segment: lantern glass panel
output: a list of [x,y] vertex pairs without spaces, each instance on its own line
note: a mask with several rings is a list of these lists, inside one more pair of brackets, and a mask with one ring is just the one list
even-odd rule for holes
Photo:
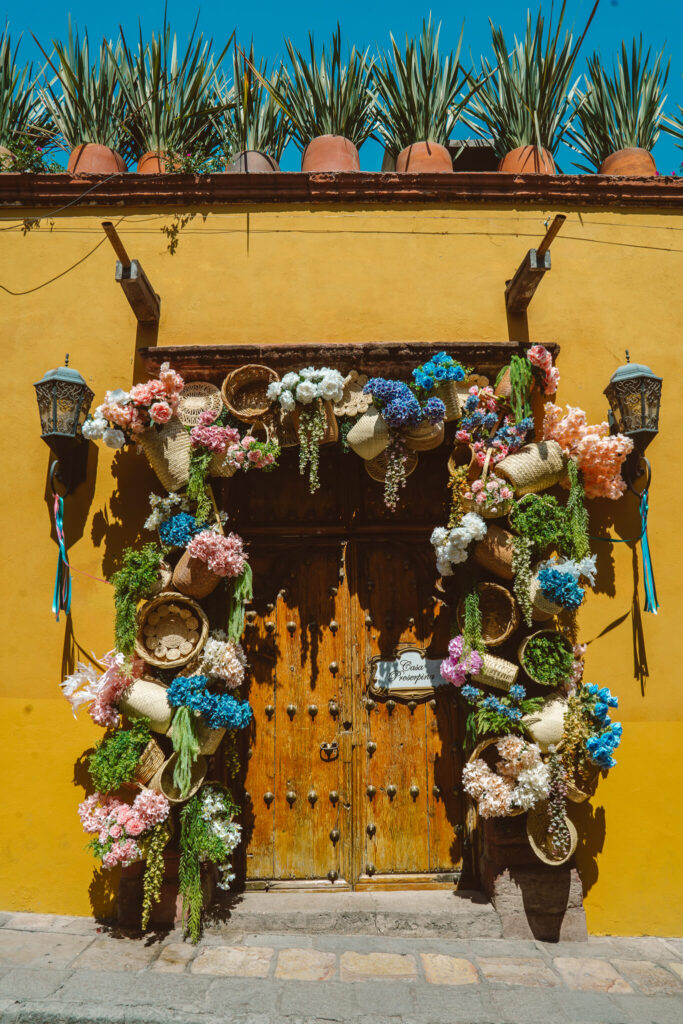
[[52,386],[49,384],[36,386],[37,399],[41,424],[41,433],[46,434],[52,432],[53,416]]

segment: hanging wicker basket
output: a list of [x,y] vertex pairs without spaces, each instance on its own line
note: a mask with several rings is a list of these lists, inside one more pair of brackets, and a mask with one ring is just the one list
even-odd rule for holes
[[135,647],[137,654],[150,664],[160,668],[177,668],[186,664],[201,652],[208,637],[209,625],[207,617],[199,605],[189,597],[177,592],[169,592],[161,595],[144,605],[138,614],[138,635]]
[[474,560],[483,568],[494,575],[506,580],[512,580],[514,576],[512,565],[514,542],[514,535],[492,522],[488,527],[486,536],[474,546],[473,552]]
[[450,475],[453,476],[458,468],[465,466],[468,468],[467,479],[472,482],[480,475],[481,469],[471,445],[464,443],[457,443],[454,447],[448,460],[448,470]]
[[550,812],[548,802],[544,801],[530,809],[527,815],[526,829],[529,842],[534,853],[543,863],[553,866],[558,866],[570,860],[576,849],[578,841],[578,834],[574,824],[566,815],[564,819],[569,838],[568,847],[564,852],[559,852],[554,848],[553,838],[549,832],[550,820]]
[[536,621],[544,621],[562,613],[564,608],[547,599],[543,593],[538,578],[537,570],[534,570],[531,580],[529,589],[529,593],[532,604],[532,618]]
[[[389,460],[387,452],[383,452],[371,460],[366,460],[364,464],[367,474],[374,480],[380,483],[384,483]],[[418,456],[416,452],[408,450],[406,454],[405,463],[405,473],[406,477],[410,476],[416,469],[418,462]]]
[[[519,613],[515,599],[508,589],[498,584],[487,582],[477,585],[482,625],[482,637],[486,647],[497,647],[504,643],[519,626]],[[456,617],[460,631],[464,630],[465,616],[465,602],[463,597],[457,606]]]
[[176,416],[185,427],[191,428],[197,425],[202,412],[210,411],[218,415],[223,409],[223,401],[220,389],[209,382],[186,382],[180,396]]
[[473,680],[481,684],[496,689],[507,692],[516,681],[519,673],[519,665],[484,651],[482,655],[482,668],[480,672],[472,676]]
[[160,768],[166,758],[164,752],[156,740],[151,739],[141,754],[135,773],[135,780],[144,787]]
[[137,441],[148,461],[164,488],[169,492],[176,492],[187,484],[189,477],[191,446],[189,433],[177,417],[173,417],[165,424],[158,427],[150,427],[137,437]]
[[599,775],[599,769],[596,767],[590,778],[568,778],[566,786],[567,792],[567,799],[575,803],[582,803],[589,799],[593,794]]
[[165,735],[172,721],[173,711],[167,699],[166,687],[156,680],[143,677],[134,681],[132,685],[126,690],[119,703],[119,710],[130,719],[145,717],[150,718],[149,727],[151,731]]
[[346,416],[352,418],[360,415],[366,412],[372,404],[372,396],[364,391],[364,387],[367,383],[367,375],[359,374],[356,370],[352,370],[345,378],[342,397],[340,401],[334,405],[334,412],[337,417]]
[[358,420],[349,431],[347,437],[347,442],[350,448],[359,456],[367,461],[376,458],[385,450],[389,443],[389,430],[385,421],[376,407],[371,406]]
[[[322,405],[325,416],[325,432],[322,438],[319,442],[320,446],[335,443],[338,439],[338,425],[332,402],[318,399],[315,401]],[[297,404],[292,413],[292,418],[297,431],[297,437],[298,437],[300,425],[300,419],[302,411],[312,408],[313,402],[309,405],[303,406]]]
[[554,696],[547,698],[541,709],[524,716],[522,720],[526,733],[539,747],[543,753],[548,753],[551,746],[557,748],[562,741],[564,733],[564,721],[567,711],[567,700],[563,697]]
[[[492,519],[504,517],[509,513],[513,503],[513,499],[503,499],[494,506],[488,507],[484,504],[480,504],[473,498],[467,498],[463,495],[461,499],[462,506],[466,512],[473,512],[485,519]],[[489,475],[490,465],[494,450],[490,447],[486,453],[485,459],[480,478],[485,491]]]
[[207,760],[200,754],[191,769],[191,784],[189,792],[182,798],[180,792],[173,784],[173,774],[178,755],[174,752],[169,759],[165,761],[148,783],[148,788],[160,793],[172,804],[178,804],[186,802],[197,792],[204,780],[207,770]]
[[[495,746],[500,737],[496,737],[483,740],[477,745],[468,759],[468,762],[471,763],[480,758],[488,763],[489,767],[495,770],[495,766],[500,756]],[[511,810],[507,814],[501,817],[516,817],[526,812],[519,808]],[[488,757],[482,757],[485,753]]]
[[518,659],[520,664],[529,678],[537,684],[546,688],[551,687],[557,687],[561,683],[549,683],[541,681],[530,673],[525,661],[525,654],[527,646],[532,639],[545,635],[550,636],[557,636],[562,638],[568,649],[573,651],[573,646],[567,637],[560,630],[548,629],[542,629],[531,634],[524,639],[519,646],[518,651]]
[[229,412],[238,419],[245,422],[260,420],[266,415],[272,403],[267,397],[267,390],[270,384],[280,380],[279,375],[269,367],[257,364],[246,364],[230,372],[223,382],[222,389],[223,400]]
[[537,493],[553,486],[561,481],[566,475],[566,458],[559,444],[552,440],[524,445],[519,451],[504,458],[496,467],[497,474],[507,479],[518,497],[528,493]]
[[442,401],[446,409],[445,422],[451,422],[460,419],[462,414],[461,395],[456,381],[446,381],[435,386],[433,390],[433,396]]
[[173,586],[176,591],[191,597],[199,599],[206,597],[214,590],[220,581],[220,577],[208,568],[207,564],[200,559],[191,555],[189,551],[185,550],[175,567],[173,574]]
[[402,434],[403,439],[406,445],[411,449],[419,452],[432,450],[440,446],[443,442],[445,429],[443,420],[436,424],[432,424],[427,421],[423,421],[415,427],[406,428]]
[[154,597],[168,589],[171,584],[173,573],[172,569],[163,559],[159,564],[159,568],[157,574],[157,580],[148,593],[150,597]]
[[237,466],[231,461],[227,457],[225,453],[215,453],[210,462],[208,468],[208,475],[212,477],[231,478],[237,471]]

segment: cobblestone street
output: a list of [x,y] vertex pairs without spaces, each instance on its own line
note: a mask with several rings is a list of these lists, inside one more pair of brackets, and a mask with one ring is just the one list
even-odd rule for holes
[[523,940],[326,933],[239,933],[232,925],[207,930],[197,948],[184,941],[179,931],[133,938],[85,918],[3,913],[0,917],[0,1020],[5,1024],[98,1024],[105,1021],[114,1024],[211,1024],[215,1021],[254,1024],[354,1021],[358,1024],[458,1024],[536,1024],[602,1022],[609,1024],[678,1024],[683,1020],[683,939],[651,938],[592,938],[587,942],[545,943]]

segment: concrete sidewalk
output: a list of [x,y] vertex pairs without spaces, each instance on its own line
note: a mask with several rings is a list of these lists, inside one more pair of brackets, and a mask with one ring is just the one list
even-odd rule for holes
[[291,933],[265,932],[257,935],[236,931],[235,923],[208,929],[197,947],[184,941],[179,931],[135,937],[87,919],[24,914],[1,914],[0,919],[0,1021],[9,1024],[158,1024],[308,1024],[343,1021],[355,1024],[539,1024],[601,1022],[608,1024],[680,1024],[683,1020],[683,939],[639,938],[591,938],[588,942],[552,944],[495,938],[399,937],[394,934]]

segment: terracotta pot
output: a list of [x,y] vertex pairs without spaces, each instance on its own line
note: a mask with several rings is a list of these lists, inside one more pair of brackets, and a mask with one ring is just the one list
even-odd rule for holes
[[606,175],[645,177],[656,176],[657,170],[656,165],[651,153],[643,148],[632,147],[619,150],[608,156],[601,164],[598,173]]
[[137,166],[137,173],[144,174],[153,174],[166,173],[169,169],[166,163],[165,153],[162,151],[151,151],[145,153],[139,158]]
[[272,157],[265,153],[254,150],[249,150],[236,153],[230,160],[226,162],[226,173],[270,173],[279,172],[280,168],[278,162]]
[[512,150],[503,157],[498,166],[498,171],[503,173],[520,174],[534,173],[539,174],[556,174],[556,169],[553,157],[547,150],[543,149],[540,156],[536,146],[524,146]]
[[360,163],[358,151],[354,144],[343,136],[331,135],[324,135],[315,138],[308,143],[302,155],[302,162],[301,171],[306,172],[326,172],[360,171]]
[[400,173],[453,173],[453,164],[451,156],[447,148],[437,143],[429,141],[422,141],[413,144],[403,149],[396,158],[396,171]]
[[108,147],[94,143],[84,143],[72,150],[66,169],[70,173],[101,173],[108,174],[120,172],[126,172],[128,168],[120,154]]

